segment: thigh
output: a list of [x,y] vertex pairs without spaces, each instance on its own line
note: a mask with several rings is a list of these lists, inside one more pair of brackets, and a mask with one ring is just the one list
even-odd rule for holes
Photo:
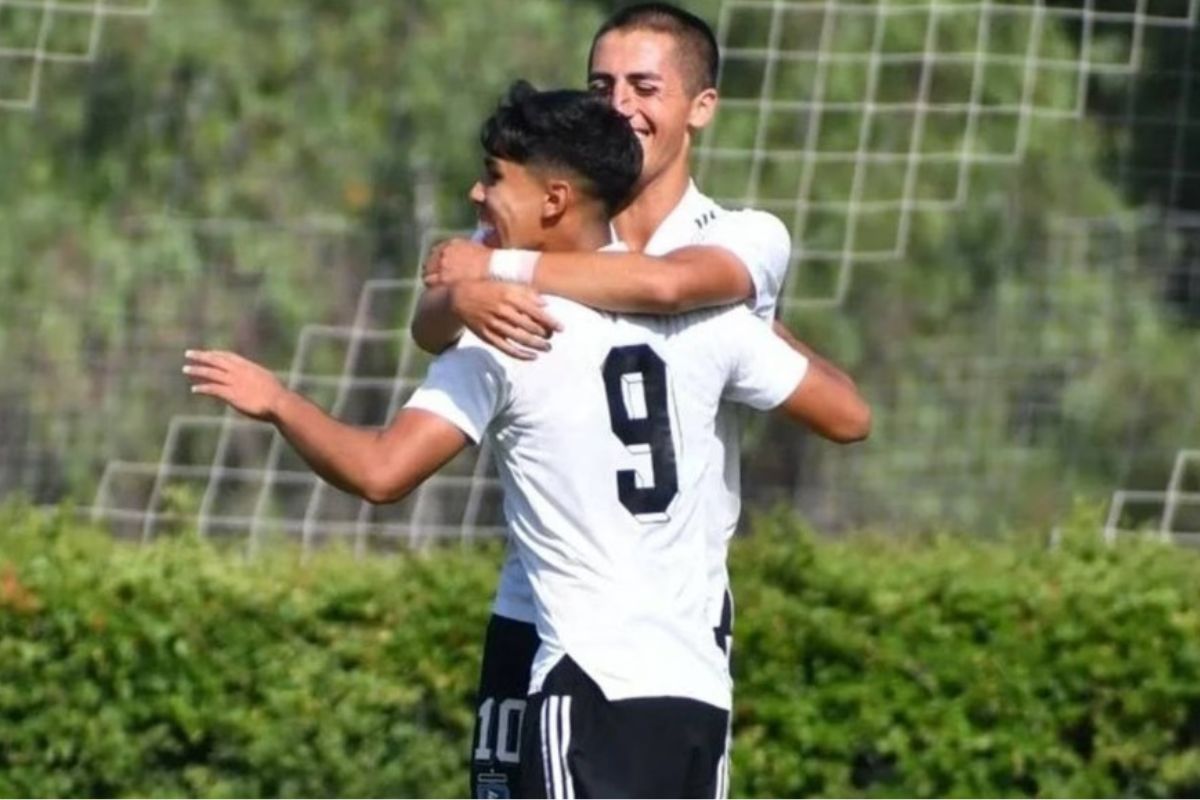
[[534,625],[492,615],[488,625],[476,703],[476,716],[471,756],[470,781],[470,796],[474,798],[510,797],[520,784],[520,735],[527,699],[532,661],[539,643]]
[[564,658],[548,675],[541,692],[531,696],[522,732],[522,796],[553,798],[624,797],[716,797],[728,721],[727,711],[690,699],[662,697],[608,701],[598,687],[570,658]]
[[[601,788],[622,789],[630,796],[648,797],[711,798],[719,795],[730,712],[692,699],[676,697],[656,697],[619,701],[611,704],[608,714],[609,721],[601,741],[618,743],[597,754],[596,780],[606,782]],[[614,776],[621,777],[622,784],[613,785]]]

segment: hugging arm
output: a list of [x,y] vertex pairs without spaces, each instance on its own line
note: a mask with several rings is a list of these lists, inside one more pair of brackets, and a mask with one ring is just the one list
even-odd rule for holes
[[747,269],[736,255],[722,247],[704,245],[683,247],[658,258],[638,253],[599,252],[595,253],[545,253],[539,257],[533,279],[534,288],[547,293],[564,296],[586,305],[613,312],[670,314],[745,301],[754,294],[754,286]]
[[871,430],[871,412],[869,406],[851,382],[847,384],[840,372],[823,361],[810,359],[808,369],[803,378],[778,409],[791,420],[806,426],[824,438],[837,443],[848,444],[866,439]]
[[851,377],[794,336],[788,328],[777,320],[772,324],[775,335],[808,360],[808,368],[805,376],[795,390],[781,406],[781,411],[794,421],[805,425],[823,437],[838,443],[851,443],[867,438],[871,425],[871,411]]
[[536,352],[549,349],[548,340],[559,324],[543,310],[541,297],[529,287],[493,281],[480,280],[426,288],[419,299],[410,330],[415,341],[426,353],[439,354],[457,342],[465,329],[469,328],[481,339],[514,358],[530,361]]
[[472,242],[457,239],[434,251],[424,265],[425,290],[411,328],[415,339],[424,350],[437,353],[454,343],[464,327],[511,356],[529,359],[536,351],[547,349],[547,340],[560,326],[541,309],[540,292],[562,296],[591,307],[614,312],[669,314],[745,301],[754,297],[756,289],[748,268],[734,252],[716,245],[686,246],[658,258],[638,253],[606,252],[540,253],[530,286],[490,281],[487,267],[492,250]]
[[679,314],[699,309],[742,303],[753,309],[778,295],[790,261],[792,246],[791,237],[783,223],[771,214],[746,210],[697,219],[693,242],[656,258],[642,253],[600,252],[589,254],[544,253],[539,257],[533,275],[533,286],[540,291],[562,295],[582,303],[608,311],[634,313]]
[[865,439],[871,431],[871,408],[847,375],[794,338],[780,325],[783,335],[773,331],[746,312],[734,319],[726,332],[725,341],[732,342],[737,354],[730,387],[725,396],[761,410],[776,409],[791,421],[803,425],[824,438],[837,443],[851,443]]

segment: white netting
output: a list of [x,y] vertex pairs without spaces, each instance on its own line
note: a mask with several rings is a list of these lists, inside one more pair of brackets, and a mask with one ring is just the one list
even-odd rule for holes
[[159,0],[5,0],[0,0],[0,109],[30,111],[38,105],[45,65],[60,63],[71,64],[88,63],[96,59],[106,21],[112,18],[146,17],[155,13]]
[[[202,535],[247,535],[252,549],[268,536],[297,535],[306,547],[331,537],[351,541],[357,550],[417,543],[427,538],[468,537],[501,533],[500,491],[485,448],[467,450],[400,504],[377,507],[329,486],[313,475],[272,426],[248,421],[230,412],[212,416],[180,416],[173,418],[158,463],[110,462],[99,485],[90,514],[146,539],[181,522],[196,523]],[[413,344],[408,328],[419,292],[419,281],[374,279],[364,285],[352,323],[345,326],[308,325],[301,331],[290,369],[280,379],[342,420],[366,427],[380,427],[390,420],[422,379],[430,359]],[[443,231],[429,233],[422,252],[433,242],[452,233]]]
[[[790,501],[824,523],[887,520],[898,528],[933,521],[970,531],[1000,528],[1034,508],[1058,517],[1096,485],[1148,490],[1161,478],[1161,468],[1182,445],[1200,441],[1200,374],[1187,364],[1200,362],[1200,342],[1171,332],[1160,307],[1200,296],[1200,217],[1121,214],[1106,217],[1056,220],[1037,261],[1012,263],[1013,275],[1000,275],[988,301],[973,312],[969,325],[935,346],[921,340],[893,352],[898,368],[891,382],[874,383],[870,373],[858,377],[873,405],[874,427],[869,447],[826,451],[811,465],[800,451]],[[1177,361],[1156,364],[1153,358],[1168,346],[1178,351]],[[1032,350],[1028,331],[1044,331]]]
[[[826,452],[819,472],[801,471],[790,491],[792,499],[816,519],[941,520],[986,528],[996,510],[1033,502],[1067,511],[1074,492],[1091,479],[1123,484],[1178,448],[1172,442],[1200,440],[1200,375],[1188,378],[1163,440],[1143,440],[1137,413],[1122,413],[1104,441],[1094,441],[1095,430],[1078,427],[1076,417],[1091,419],[1086,393],[1123,392],[1126,411],[1139,408],[1157,378],[1136,374],[1115,384],[1103,371],[1128,344],[1146,315],[1145,298],[1200,283],[1200,263],[1191,257],[1200,245],[1200,218],[1126,215],[1056,221],[1036,283],[1002,281],[990,305],[974,316],[974,338],[941,350],[918,345],[905,357],[909,381],[888,391],[871,388],[876,420],[872,449]],[[470,449],[401,504],[378,508],[334,489],[315,478],[272,427],[228,414],[173,418],[158,462],[109,464],[91,511],[131,535],[148,538],[186,522],[208,535],[247,537],[252,548],[269,536],[292,535],[308,546],[333,538],[350,541],[358,552],[439,538],[470,538],[503,530],[500,489],[485,449]],[[305,326],[289,369],[279,377],[342,419],[365,426],[383,426],[421,380],[429,358],[413,345],[407,330],[419,288],[412,279],[367,281],[352,322],[345,326]],[[1080,332],[1078,337],[1047,340],[1037,352],[1023,351],[1021,333],[1033,325]],[[1165,518],[1174,531],[1190,499],[1177,487]],[[753,458],[744,471],[751,496],[770,496]],[[889,488],[876,509],[869,506],[875,486]],[[1118,455],[1096,468],[1106,452]]]
[[[846,304],[851,287],[869,300],[874,284],[852,278],[859,264],[897,270],[924,214],[950,221],[984,182],[978,168],[1016,170],[1044,125],[1064,137],[1095,123],[1117,132],[1110,163],[1116,185],[1168,208],[1200,208],[1200,156],[1184,147],[1200,109],[1192,84],[1198,0],[1095,0],[1036,2],[725,0],[720,15],[722,109],[698,150],[697,183],[727,203],[772,209],[790,226],[797,246],[784,306],[829,306],[852,318],[860,306]],[[1109,367],[1125,357],[1130,336],[1146,334],[1138,320],[1165,316],[1145,298],[1200,310],[1200,222],[1185,215],[1110,214],[1056,221],[1035,263],[1013,263],[961,333],[920,339],[887,355],[906,367],[877,385],[869,368],[856,375],[873,403],[876,427],[869,447],[815,452],[797,434],[748,441],[744,486],[751,506],[786,498],[821,523],[946,521],[985,530],[1011,508],[1068,509],[1075,491],[1118,488],[1110,530],[1156,525],[1174,532],[1193,531],[1187,474],[1162,489],[1163,464],[1200,441],[1200,379],[1176,379],[1181,400],[1152,439],[1142,433],[1165,378],[1151,374],[1109,375]],[[500,491],[485,451],[469,450],[403,503],[379,509],[319,482],[273,429],[181,398],[159,451],[108,463],[89,511],[128,535],[147,538],[194,523],[204,535],[248,541],[251,548],[277,535],[298,538],[308,547],[336,537],[363,552],[439,538],[468,538],[502,531]],[[407,332],[418,287],[412,278],[361,281],[362,276],[392,273],[360,258],[357,282],[337,315],[275,331],[275,356],[266,359],[289,384],[344,420],[371,427],[385,424],[423,375],[430,358],[414,347]],[[349,224],[321,230],[310,240],[300,227],[223,220],[191,223],[186,235],[204,237],[205,275],[216,281],[271,275],[271,264],[301,264],[303,276],[339,272],[335,245],[349,236]],[[27,13],[20,30],[33,31],[27,44],[0,51],[0,64],[92,58],[92,38],[70,46],[49,35],[68,18],[97,33],[106,16],[139,13],[138,5],[0,1],[0,13]],[[213,344],[156,320],[138,322],[185,392],[178,370],[184,347]],[[0,442],[34,466],[54,455],[0,423]],[[1131,399],[1123,413],[1105,417],[1104,402],[1116,386]],[[1132,507],[1145,491],[1164,495],[1154,513]],[[1081,336],[1046,335],[1029,347],[1028,331],[1042,328]],[[178,219],[133,226],[177,232]],[[916,293],[895,299],[911,306],[925,301]],[[321,282],[295,278],[308,295]],[[416,261],[405,261],[401,274],[414,275]],[[286,241],[307,241],[291,256]],[[36,100],[36,80],[21,95]]]
[[1104,533],[1109,542],[1122,534],[1138,533],[1155,535],[1166,541],[1176,541],[1200,546],[1200,450],[1181,450],[1176,456],[1170,477],[1165,490],[1119,490],[1114,493],[1106,520]]
[[[698,180],[726,187],[724,202],[772,210],[781,215],[794,235],[794,270],[782,304],[837,305],[845,300],[855,265],[895,261],[905,254],[914,213],[952,211],[965,201],[976,164],[1010,165],[1022,159],[1033,120],[1083,117],[1094,75],[1130,76],[1140,68],[1146,31],[1159,27],[1192,33],[1198,3],[1155,4],[1144,0],[1127,0],[1122,11],[1087,0],[1082,3],[933,1],[929,2],[796,2],[792,0],[731,0],[723,4],[718,30],[724,61],[721,80],[722,110],[702,141]],[[1061,36],[1046,35],[1050,25],[1079,25],[1079,47],[1065,47]],[[923,35],[911,39],[915,18]],[[1011,102],[1015,85],[1019,102]]]

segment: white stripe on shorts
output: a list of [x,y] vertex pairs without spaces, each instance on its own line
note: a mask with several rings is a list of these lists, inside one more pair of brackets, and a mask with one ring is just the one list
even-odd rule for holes
[[568,696],[562,697],[561,715],[562,719],[561,758],[565,789],[565,795],[568,800],[575,800],[575,789],[568,762],[568,754],[571,736],[571,727],[570,714],[572,697]]
[[548,795],[552,798],[566,798],[563,781],[559,734],[561,706],[561,696],[555,695],[547,698],[549,709],[547,720],[548,726],[548,753],[550,761],[549,766],[552,778],[553,794]]
[[548,699],[541,705],[540,714],[541,752],[542,756],[545,788],[545,797],[552,798],[555,796],[552,790],[548,743],[547,724],[549,705]]

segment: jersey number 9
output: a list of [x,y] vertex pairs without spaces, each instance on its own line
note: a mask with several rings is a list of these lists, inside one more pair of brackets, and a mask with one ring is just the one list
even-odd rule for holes
[[[612,431],[633,453],[649,451],[653,470],[653,483],[639,488],[635,470],[619,470],[616,474],[619,501],[634,515],[660,514],[666,511],[678,491],[678,480],[669,409],[666,364],[647,344],[613,347],[603,363],[603,373]],[[625,385],[640,381],[644,398],[645,414],[637,417],[631,416]]]

